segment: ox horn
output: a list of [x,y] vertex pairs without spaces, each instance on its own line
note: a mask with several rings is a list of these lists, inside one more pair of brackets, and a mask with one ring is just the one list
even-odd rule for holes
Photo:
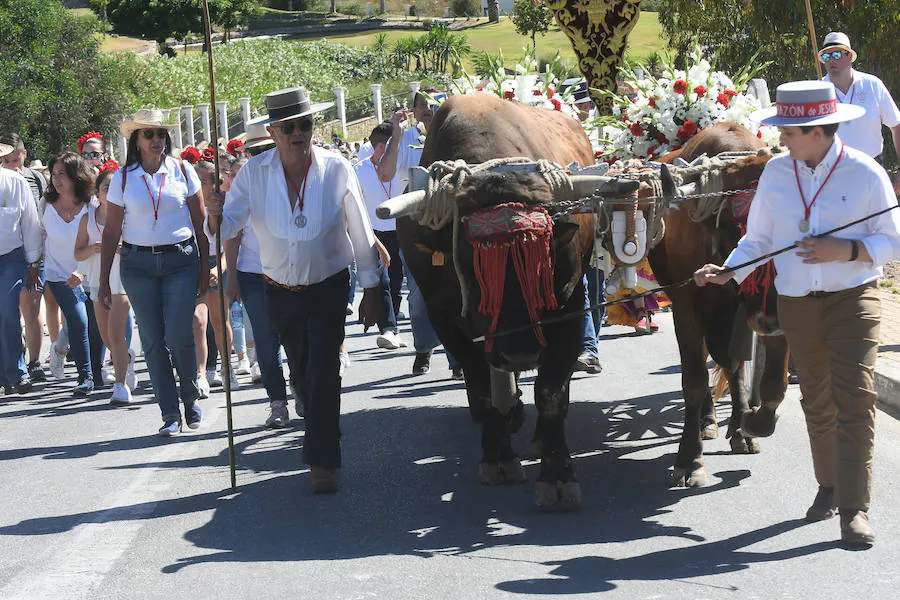
[[426,194],[425,190],[419,190],[402,194],[384,202],[376,207],[376,215],[382,219],[392,219],[422,212]]
[[684,196],[695,194],[698,192],[699,186],[696,182],[678,186],[674,178],[668,165],[662,163],[661,168],[661,180],[664,196],[670,204],[674,202],[678,203],[678,199]]
[[578,175],[570,177],[573,188],[573,194],[575,198],[583,198],[597,192],[602,196],[619,197],[625,197],[634,193],[640,187],[640,182],[636,180],[618,178],[592,175]]

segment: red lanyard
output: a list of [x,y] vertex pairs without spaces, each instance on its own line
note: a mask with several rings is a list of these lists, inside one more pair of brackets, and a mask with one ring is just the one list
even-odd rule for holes
[[292,178],[288,175],[286,169],[284,173],[289,186],[298,199],[298,206],[301,213],[303,211],[305,199],[305,192],[307,184],[309,171],[311,166],[312,158],[311,156],[303,178],[302,191],[298,189]]
[[384,182],[379,179],[379,183],[387,198],[387,199],[391,199],[392,197],[392,186],[393,180],[389,181],[387,189],[384,185]]
[[844,144],[842,143],[841,149],[838,157],[825,179],[816,192],[811,202],[807,205],[805,197],[800,182],[796,159],[793,161],[795,176],[800,196],[804,206],[804,219],[808,221],[810,217],[811,209],[815,203],[819,195],[838,165],[844,153]]
[[155,221],[158,221],[158,217],[161,200],[161,195],[165,182],[166,172],[161,175],[161,181],[158,192],[157,197],[154,198],[154,196],[150,187],[148,180],[149,175],[145,174],[143,178],[146,188],[151,199],[151,203],[153,208]]

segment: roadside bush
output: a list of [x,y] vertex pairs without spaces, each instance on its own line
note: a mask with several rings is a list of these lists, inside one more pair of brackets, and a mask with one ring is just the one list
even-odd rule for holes
[[481,5],[479,0],[451,0],[450,5],[452,12],[458,17],[478,17],[481,13]]
[[342,14],[356,16],[366,16],[366,6],[360,2],[338,2],[335,6],[336,12]]
[[640,8],[643,11],[655,12],[659,12],[663,5],[665,4],[666,0],[642,0]]

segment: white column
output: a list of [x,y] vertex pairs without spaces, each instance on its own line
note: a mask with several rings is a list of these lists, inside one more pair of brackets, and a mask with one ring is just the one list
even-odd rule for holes
[[185,134],[187,139],[183,147],[192,146],[196,143],[195,136],[193,110],[193,106],[181,106],[181,116],[184,120],[185,124]]
[[412,81],[408,83],[411,91],[410,102],[409,108],[411,109],[414,103],[416,94],[420,88],[422,82],[416,81]]
[[243,131],[246,132],[247,128],[247,124],[251,118],[250,98],[239,98],[238,101],[239,101],[243,124]]
[[378,123],[382,123],[383,119],[382,92],[382,84],[371,84],[370,87],[375,113]]
[[121,166],[124,166],[127,156],[127,140],[123,135],[119,134],[118,139],[119,159],[118,161]]
[[336,105],[337,115],[341,123],[342,139],[346,139],[347,135],[345,100],[345,88],[338,86],[333,89]]
[[167,111],[167,118],[176,125],[176,126],[171,135],[174,147],[183,148],[181,121],[180,120],[180,108],[172,108]]
[[215,143],[214,135],[211,131],[209,111],[210,107],[209,103],[197,104],[196,107],[200,113],[201,123],[201,134],[203,140]]
[[227,110],[227,101],[219,101],[216,103],[217,119],[217,123],[219,128],[219,132],[218,136],[225,139],[227,143],[229,138],[229,134]]

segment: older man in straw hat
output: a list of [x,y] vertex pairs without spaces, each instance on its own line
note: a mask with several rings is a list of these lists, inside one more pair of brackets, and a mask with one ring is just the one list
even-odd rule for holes
[[[840,236],[814,236],[897,204],[886,172],[868,155],[845,144],[836,133],[838,125],[863,116],[865,108],[837,101],[834,86],[826,82],[804,81],[779,85],[775,107],[755,114],[762,123],[781,127],[781,143],[791,152],[771,159],[764,170],[748,217],[747,232],[723,266],[738,265],[798,241],[799,250],[775,257],[779,320],[792,350],[799,376],[815,474],[820,489],[805,517],[812,522],[831,518],[839,506],[842,541],[854,545],[870,545],[876,537],[868,521],[873,459],[875,402],[874,371],[880,327],[880,302],[876,287],[881,265],[900,257],[900,214],[894,210],[841,231]],[[731,273],[716,265],[706,265],[693,275],[697,285],[724,284],[733,278],[740,282],[752,272],[754,265]]]
[[[876,76],[858,71],[852,68],[852,63],[857,59],[857,53],[852,49],[848,36],[840,32],[831,32],[825,38],[818,56],[820,61],[826,66],[828,73],[823,79],[832,83],[836,89],[836,95],[839,102],[864,107],[866,112],[861,118],[840,124],[839,131],[842,140],[848,145],[864,152],[883,164],[882,155],[883,147],[882,124],[890,128],[897,155],[900,156],[900,111],[883,82]],[[900,190],[900,173],[894,180],[894,190]]]
[[[5,393],[26,393],[32,388],[24,360],[19,312],[19,294],[26,279],[26,288],[34,289],[39,277],[43,244],[42,229],[36,206],[27,181],[23,176],[9,169],[0,169],[0,196],[3,208],[0,212],[0,289],[2,300],[0,304],[0,383]],[[10,145],[0,144],[0,159],[16,151]]]
[[267,94],[268,129],[276,147],[251,159],[239,172],[228,193],[227,204],[220,194],[208,201],[208,230],[231,239],[250,221],[259,239],[261,264],[265,287],[267,312],[288,356],[294,389],[301,396],[306,420],[303,460],[310,466],[312,488],[317,494],[337,491],[336,471],[341,465],[340,436],[340,380],[338,355],[344,338],[345,309],[348,301],[349,264],[356,259],[360,284],[366,288],[360,309],[366,328],[376,322],[379,310],[378,288],[381,276],[374,233],[369,222],[357,179],[349,162],[334,152],[312,147],[313,115],[331,104],[311,104],[305,88],[297,87]]

